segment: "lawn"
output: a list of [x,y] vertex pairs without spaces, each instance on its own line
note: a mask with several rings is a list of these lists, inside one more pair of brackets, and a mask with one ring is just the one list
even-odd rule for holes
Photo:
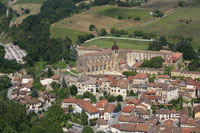
[[125,19],[128,19],[128,17],[132,17],[130,18],[133,19],[137,17],[141,18],[141,20],[148,20],[152,18],[152,15],[149,14],[149,10],[139,9],[133,9],[125,8],[113,7],[107,6],[109,7],[105,7],[99,10],[95,11],[96,14],[109,17],[114,17],[112,18],[118,19],[119,16],[122,16],[124,20]]
[[48,0],[16,0],[18,1],[14,4],[28,4],[26,3],[33,4],[41,4],[45,2],[46,1]]
[[[148,49],[149,43],[149,42],[136,41],[128,40],[116,40],[117,42],[117,44],[120,48],[125,49],[141,49],[143,50]],[[100,39],[96,40],[82,44],[85,46],[95,46],[103,48],[111,48],[113,45],[114,40],[112,39]]]
[[12,24],[10,25],[15,24],[21,24],[22,21],[27,17],[31,15],[34,15],[39,13],[40,11],[41,4],[16,4],[18,5],[14,5],[13,8],[14,10],[19,11],[22,9],[20,8],[29,9],[30,9],[30,13],[28,14],[24,14],[18,17],[16,17],[12,20]]
[[[176,9],[176,11],[168,16],[149,24],[136,27],[135,27],[131,29],[129,27],[129,31],[140,30],[147,32],[151,32],[159,34],[168,35],[179,35],[190,36],[194,38],[194,48],[197,48],[200,43],[199,35],[200,36],[200,13],[200,2],[199,0],[195,0],[187,6],[182,8]],[[187,21],[191,21],[188,23],[187,25]]]
[[59,38],[59,37],[64,39],[64,38],[68,37],[73,41],[71,42],[76,43],[78,35],[85,35],[89,33],[79,31],[77,30],[68,29],[64,29],[61,27],[56,26],[52,25],[50,28],[50,30],[51,36],[49,37],[54,38]]

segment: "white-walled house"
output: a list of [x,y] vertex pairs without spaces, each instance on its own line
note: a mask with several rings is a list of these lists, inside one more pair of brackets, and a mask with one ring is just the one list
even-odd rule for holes
[[64,99],[61,105],[62,108],[68,108],[69,105],[72,105],[73,111],[73,112],[77,113],[81,113],[83,109],[85,111],[88,117],[88,119],[100,118],[99,117],[99,110],[88,102],[85,101],[81,99],[74,99],[68,98],[70,99]]

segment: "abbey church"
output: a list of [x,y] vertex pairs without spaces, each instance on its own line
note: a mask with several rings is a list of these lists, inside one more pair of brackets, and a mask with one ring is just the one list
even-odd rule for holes
[[182,62],[183,54],[178,52],[174,52],[165,50],[158,51],[140,50],[119,49],[115,41],[114,44],[111,49],[106,49],[98,48],[94,46],[90,47],[86,47],[82,46],[78,48],[78,56],[79,54],[77,61],[77,68],[80,74],[89,75],[95,75],[112,74],[116,74],[120,75],[123,71],[132,70],[133,70],[133,68],[134,64],[139,62],[142,63],[144,59],[149,60],[152,58],[157,56],[161,56],[164,60],[163,64],[166,65],[173,65],[175,69],[178,69],[178,64]]

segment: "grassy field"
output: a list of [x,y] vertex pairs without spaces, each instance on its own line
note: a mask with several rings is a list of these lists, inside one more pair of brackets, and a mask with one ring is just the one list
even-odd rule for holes
[[16,4],[18,5],[14,5],[13,8],[14,10],[19,11],[22,9],[20,8],[29,9],[30,9],[30,13],[28,14],[24,14],[18,17],[15,17],[12,22],[12,24],[20,24],[23,20],[24,19],[29,16],[32,15],[38,14],[40,11],[41,4]]
[[104,8],[103,8],[99,10],[98,10],[94,13],[100,15],[104,16],[111,17],[118,19],[118,16],[122,16],[124,19],[128,19],[126,18],[131,17],[131,19],[134,19],[136,17],[140,17],[142,21],[143,20],[148,20],[152,18],[152,16],[150,15],[148,10],[131,9],[127,8],[111,7],[106,7]]
[[[125,49],[148,49],[149,43],[149,42],[136,41],[128,40],[115,40],[117,41],[117,44],[120,48]],[[111,48],[113,45],[114,40],[112,39],[100,39],[96,40],[82,44],[85,46],[95,46],[103,48]]]
[[152,10],[158,9],[164,11],[170,10],[171,9],[177,7],[178,3],[180,0],[147,0],[149,1],[138,8]]
[[28,4],[26,3],[31,4],[41,4],[45,2],[46,1],[48,0],[16,0],[18,1],[14,4]]
[[9,1],[7,0],[0,0],[1,3],[7,3]]
[[78,35],[84,35],[88,34],[88,33],[76,30],[68,29],[63,29],[62,27],[52,26],[50,28],[51,36],[49,37],[54,38],[59,38],[59,37],[64,39],[64,38],[68,37],[73,41],[71,42],[76,43]]
[[[161,19],[150,24],[145,25],[136,27],[136,28],[129,29],[129,31],[140,30],[147,32],[151,32],[159,34],[168,35],[175,35],[175,34],[179,35],[190,36],[194,38],[194,48],[197,48],[200,44],[200,40],[199,38],[200,34],[199,30],[200,32],[200,1],[198,0],[192,0],[194,1],[185,7],[177,9],[176,11],[168,16]],[[192,21],[187,24],[187,21],[191,21],[190,20]]]
[[[90,33],[96,34],[94,32],[90,32],[89,30],[89,26],[90,24],[94,24],[97,28],[98,30],[102,28],[105,28],[108,32],[110,28],[114,28],[123,29],[124,28],[136,26],[144,22],[144,21],[148,21],[148,19],[152,19],[152,17],[148,14],[148,10],[141,10],[121,8],[110,6],[100,6],[98,7],[94,7],[89,10],[83,12],[75,15],[71,17],[67,18],[64,19],[51,25],[51,37],[54,38],[60,37],[64,38],[64,37],[68,36],[73,39],[73,41],[76,39],[79,34],[83,34]],[[123,15],[127,17],[128,16],[136,17],[136,12],[141,15],[140,17],[145,20],[137,21],[136,21],[132,19],[128,19],[120,20],[116,18],[119,14],[119,12]],[[117,11],[113,13],[114,17],[110,15],[105,16],[105,12],[109,12],[113,10]]]

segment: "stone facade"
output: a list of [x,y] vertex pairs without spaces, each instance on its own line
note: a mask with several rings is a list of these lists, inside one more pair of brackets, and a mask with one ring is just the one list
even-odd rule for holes
[[119,75],[125,70],[129,70],[126,68],[131,68],[134,64],[138,62],[142,62],[145,60],[149,60],[154,57],[159,56],[163,58],[166,63],[166,65],[174,65],[175,63],[175,68],[177,68],[177,64],[179,64],[182,60],[182,53],[175,53],[171,51],[162,50],[160,51],[139,50],[133,50],[119,49],[119,47],[115,43],[112,48],[113,49],[106,49],[90,50],[90,54],[87,49],[86,51],[81,49],[80,47],[78,51],[79,52],[77,62],[77,68],[80,74],[88,75],[92,75],[113,74],[119,74]]

